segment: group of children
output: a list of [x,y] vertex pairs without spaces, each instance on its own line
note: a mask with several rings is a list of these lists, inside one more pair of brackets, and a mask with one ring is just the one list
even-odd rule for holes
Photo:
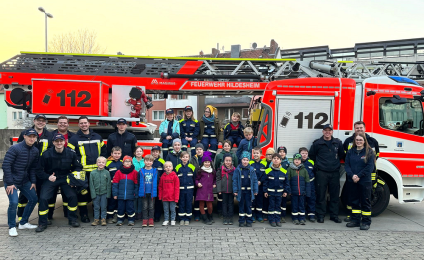
[[[210,145],[206,147],[203,142],[199,142],[190,131],[194,129],[198,123],[192,116],[192,108],[188,107],[184,119],[180,122],[183,127],[177,131],[173,118],[161,130],[166,129],[166,134],[162,135],[164,142],[162,147],[154,146],[150,155],[143,156],[143,149],[137,146],[133,158],[125,156],[121,162],[121,148],[114,147],[110,158],[98,157],[97,162],[98,169],[91,173],[90,186],[94,207],[95,220],[92,225],[106,225],[114,222],[119,226],[123,224],[126,215],[128,219],[128,225],[133,226],[135,220],[142,219],[142,227],[152,226],[158,221],[164,211],[163,225],[176,225],[176,220],[181,225],[189,225],[193,215],[196,220],[202,219],[204,223],[210,225],[214,223],[212,202],[216,193],[218,198],[218,212],[222,213],[223,225],[233,225],[234,197],[239,203],[239,227],[251,227],[252,223],[268,221],[273,228],[285,222],[287,198],[291,194],[293,223],[304,225],[307,213],[311,222],[315,222],[315,193],[313,163],[308,157],[308,149],[303,147],[294,155],[292,164],[287,160],[287,148],[279,147],[276,154],[273,148],[268,148],[264,159],[261,149],[257,147],[252,128],[235,127],[237,115],[232,116],[233,121],[227,125],[225,135],[228,139],[223,142],[223,151],[215,157]],[[213,133],[203,131],[205,138],[216,138]],[[236,154],[231,151],[233,142],[238,142]],[[204,121],[206,125],[215,122],[210,118]],[[188,143],[192,147],[190,155],[186,150]],[[207,107],[207,115],[214,109]],[[165,160],[160,157],[161,150],[165,156]],[[181,133],[184,141],[176,137]],[[237,138],[241,131],[243,137]]]

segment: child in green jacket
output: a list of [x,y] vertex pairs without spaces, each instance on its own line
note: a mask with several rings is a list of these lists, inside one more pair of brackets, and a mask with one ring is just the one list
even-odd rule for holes
[[105,169],[106,162],[106,158],[101,156],[97,158],[97,164],[98,168],[92,171],[90,175],[90,179],[89,184],[90,188],[91,196],[93,200],[94,212],[94,221],[91,226],[97,226],[99,223],[100,215],[101,213],[101,225],[106,227],[107,199],[111,197],[111,179],[109,171]]

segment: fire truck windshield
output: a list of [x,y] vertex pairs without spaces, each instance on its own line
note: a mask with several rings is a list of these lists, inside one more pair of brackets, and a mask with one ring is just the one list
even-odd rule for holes
[[384,128],[402,132],[410,134],[422,135],[423,111],[422,104],[419,100],[411,99],[407,99],[407,102],[403,104],[393,104],[390,98],[381,98],[379,102],[380,114],[379,116],[380,126]]

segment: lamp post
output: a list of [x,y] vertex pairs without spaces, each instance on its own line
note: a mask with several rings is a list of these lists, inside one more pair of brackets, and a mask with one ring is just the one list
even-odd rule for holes
[[51,13],[46,13],[46,12],[43,7],[40,7],[37,9],[45,14],[45,52],[49,51],[48,50],[48,45],[47,34],[48,36],[47,27],[47,18],[53,18],[53,15],[49,14]]

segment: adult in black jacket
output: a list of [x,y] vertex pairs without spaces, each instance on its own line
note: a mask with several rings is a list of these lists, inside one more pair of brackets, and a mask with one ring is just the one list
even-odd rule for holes
[[18,195],[17,190],[19,189],[21,194],[26,197],[28,201],[19,224],[19,229],[32,229],[36,227],[28,223],[28,220],[38,200],[36,193],[36,167],[39,156],[39,151],[34,145],[37,139],[38,133],[33,129],[27,129],[24,134],[24,142],[13,145],[6,153],[2,167],[4,172],[3,181],[9,200],[8,216],[9,234],[11,236],[17,236],[18,234],[16,230],[16,211],[18,203]]
[[349,194],[348,194],[352,207],[352,215],[349,223],[346,224],[347,227],[360,227],[361,230],[367,230],[370,228],[371,220],[371,191],[372,187],[371,174],[375,167],[375,157],[374,152],[368,144],[366,137],[363,133],[355,134],[354,143],[351,149],[347,152],[345,161],[346,181],[350,183]]
[[341,223],[341,221],[338,217],[340,184],[340,176],[339,171],[341,166],[340,162],[345,156],[341,140],[333,137],[333,129],[332,125],[326,124],[323,129],[323,136],[320,138],[315,140],[312,145],[309,152],[309,157],[315,162],[316,174],[315,181],[317,197],[316,210],[318,221],[320,223],[324,223],[324,217],[326,213],[326,193],[328,188],[330,196],[330,203],[329,207],[330,215],[330,219],[337,223]]
[[[365,133],[366,129],[365,127],[365,123],[362,121],[358,121],[354,123],[354,129],[355,133],[344,141],[343,145],[346,155],[349,150],[350,150],[354,143],[354,139],[356,134],[363,134],[366,136],[367,142],[370,148],[375,152],[376,156],[376,158],[378,158],[379,152],[379,146],[378,141],[374,138]],[[347,216],[344,220],[346,221],[344,222],[349,222],[350,220],[351,213],[352,209],[351,203],[349,200],[348,195],[346,198],[348,215]],[[349,191],[350,187],[353,182],[346,181],[343,188],[345,192],[343,193],[345,194],[349,194]],[[374,168],[372,174],[372,181],[373,185],[377,181],[376,174],[376,168]]]
[[[90,172],[97,168],[96,161],[99,156],[107,157],[106,152],[106,147],[101,136],[90,129],[90,124],[86,116],[81,116],[79,119],[79,126],[80,128],[76,134],[69,140],[68,147],[72,149],[76,152],[78,159],[81,163],[86,174],[88,181],[90,177]],[[88,216],[87,204],[92,200],[89,191],[85,194],[78,193],[78,203],[81,219],[82,222],[87,223],[91,222]]]
[[[50,132],[46,129],[47,120],[46,115],[39,114],[35,116],[33,121],[34,125],[32,127],[37,133],[37,138],[34,146],[38,148],[39,153],[40,157],[48,148],[52,147],[52,136]],[[26,206],[28,202],[27,198],[21,193],[19,197],[17,216],[19,221],[21,219]],[[19,143],[24,141],[24,135],[26,130],[23,130],[20,135],[17,142]],[[37,197],[41,189],[42,181],[37,181],[36,185],[37,189]],[[54,203],[53,199],[49,202],[53,205],[52,210],[54,208]],[[51,215],[49,215],[49,219],[51,219],[53,215],[53,210],[51,211]]]
[[[69,131],[69,121],[67,117],[65,116],[60,116],[57,120],[57,129],[55,130],[51,133],[53,139],[57,133],[59,133],[63,135],[65,139],[65,143],[64,147],[67,147],[68,141],[75,135],[73,132]],[[49,201],[49,210],[48,214],[49,224],[51,223],[50,219],[52,219],[56,201],[57,197],[57,190],[53,195],[51,199]],[[66,197],[62,192],[61,194],[63,203],[63,207],[64,216],[67,217],[68,209],[68,201]]]
[[130,133],[126,130],[127,126],[127,122],[124,118],[120,118],[119,120],[118,118],[117,125],[118,131],[114,133],[110,134],[107,140],[107,156],[110,156],[112,148],[116,146],[120,147],[122,150],[121,156],[121,160],[122,160],[124,156],[128,155],[129,156],[134,157],[134,154],[137,143],[137,140],[134,134]]
[[36,230],[38,232],[44,231],[47,227],[48,221],[47,217],[49,210],[48,200],[52,197],[59,187],[68,200],[68,216],[69,224],[75,227],[78,227],[77,217],[76,212],[78,204],[77,193],[67,182],[68,175],[74,172],[81,175],[82,166],[78,160],[75,152],[68,148],[64,148],[65,141],[65,137],[59,133],[54,136],[53,142],[54,147],[46,151],[40,158],[37,169],[37,175],[43,182],[39,202],[39,225]]

